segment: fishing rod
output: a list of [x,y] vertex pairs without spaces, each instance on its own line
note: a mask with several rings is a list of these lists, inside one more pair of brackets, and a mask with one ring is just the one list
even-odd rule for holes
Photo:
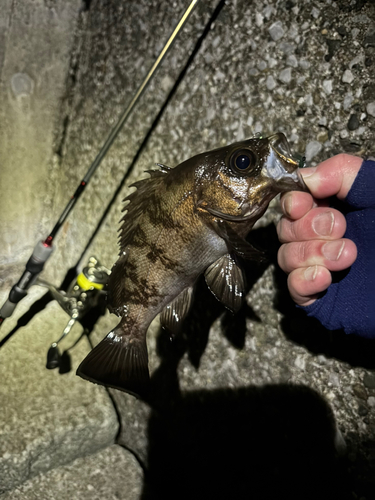
[[12,315],[17,305],[27,294],[29,289],[36,281],[38,276],[42,271],[46,262],[51,255],[54,249],[52,245],[54,239],[85,189],[88,183],[106,155],[138,101],[144,92],[167,53],[196,6],[199,0],[192,0],[147,75],[139,87],[131,101],[120,117],[117,123],[110,133],[96,157],[70,199],[52,230],[45,240],[37,243],[21,277],[17,283],[13,286],[6,301],[0,309],[0,326],[3,324],[4,320]]

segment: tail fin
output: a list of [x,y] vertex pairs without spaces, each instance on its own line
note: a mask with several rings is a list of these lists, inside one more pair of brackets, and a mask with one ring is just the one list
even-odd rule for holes
[[148,358],[145,334],[142,338],[135,338],[124,334],[121,323],[117,327],[108,334],[87,356],[81,363],[77,370],[77,375],[92,382],[114,388],[130,393],[136,396],[145,396],[148,391],[150,384],[150,380],[148,368]]

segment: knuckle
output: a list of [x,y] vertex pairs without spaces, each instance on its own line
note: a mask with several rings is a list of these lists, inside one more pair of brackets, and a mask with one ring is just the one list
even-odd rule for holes
[[288,275],[288,287],[289,291],[293,298],[295,301],[295,299],[297,295],[301,295],[301,293],[303,290],[303,283],[302,285],[300,278],[299,280],[298,272],[295,270]]
[[294,242],[286,245],[285,254],[285,260],[287,264],[289,269],[295,269],[301,266],[305,259],[305,246],[303,242]]
[[312,257],[317,257],[319,254],[319,249],[317,246],[317,241],[315,240],[311,240],[304,242],[304,254],[305,262],[309,260]]
[[289,244],[283,244],[279,249],[277,257],[279,267],[285,272],[288,273],[290,272],[290,267],[288,264],[288,248]]
[[304,263],[306,259],[306,243],[304,242],[298,242],[297,244],[296,242],[295,249],[296,259],[298,264]]
[[310,216],[304,217],[304,218],[300,220],[299,229],[299,235],[301,240],[308,239],[311,235],[315,234],[313,229],[314,211]]
[[339,153],[335,158],[339,164],[343,164],[347,163],[347,158],[348,160],[349,155],[345,153]]
[[281,242],[283,243],[289,241],[289,229],[290,221],[284,215],[280,220],[277,227],[278,236]]
[[294,241],[299,240],[299,224],[297,223],[292,223],[290,229],[293,242]]
[[297,238],[296,226],[297,226],[296,222],[289,219],[287,219],[287,236],[288,241],[295,241]]
[[282,244],[279,249],[277,255],[277,261],[279,266],[284,270],[284,258],[285,244]]
[[316,243],[312,240],[313,241],[304,241],[296,242],[290,245],[290,251],[288,248],[286,254],[287,252],[286,260],[290,267],[296,268],[300,267],[304,267],[309,260],[317,255]]

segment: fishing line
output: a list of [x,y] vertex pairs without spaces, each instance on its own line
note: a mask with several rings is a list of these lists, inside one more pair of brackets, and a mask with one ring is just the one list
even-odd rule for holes
[[43,269],[45,263],[51,255],[53,251],[52,243],[54,239],[85,189],[92,176],[99,166],[140,98],[153,77],[176,38],[197,4],[199,0],[192,0],[152,67],[131,101],[110,133],[98,154],[91,165],[57,221],[51,232],[44,241],[39,241],[35,247],[33,252],[26,265],[25,270],[17,283],[12,287],[7,300],[0,310],[0,327],[5,319],[12,315],[18,303],[27,295],[27,291],[35,282],[38,276]]
[[67,275],[60,288],[64,288],[64,285],[69,284],[76,275],[80,264],[99,231],[110,211],[112,206],[116,201],[128,179],[132,173],[141,155],[145,149],[149,140],[160,121],[167,107],[176,93],[178,88],[195,58],[200,48],[225,4],[225,0],[221,0],[216,7],[190,55],[184,67],[181,71],[168,95],[138,149],[130,165],[113,195],[102,215],[98,223],[80,256],[76,264],[68,271]]

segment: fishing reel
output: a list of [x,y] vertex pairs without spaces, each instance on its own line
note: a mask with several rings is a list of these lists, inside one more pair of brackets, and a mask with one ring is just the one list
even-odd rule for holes
[[89,333],[85,326],[82,335],[68,348],[61,354],[59,350],[58,345],[70,332],[72,328],[77,321],[83,324],[83,320],[89,311],[93,308],[99,305],[99,303],[105,296],[104,287],[107,283],[111,271],[104,266],[93,256],[91,256],[86,267],[83,270],[72,282],[66,291],[58,289],[46,281],[38,279],[36,284],[47,287],[52,296],[69,316],[70,318],[59,339],[51,344],[47,354],[46,369],[52,369],[59,368],[59,373],[65,373],[69,372],[71,368],[70,357],[68,351],[74,347],[81,339],[85,335]]

